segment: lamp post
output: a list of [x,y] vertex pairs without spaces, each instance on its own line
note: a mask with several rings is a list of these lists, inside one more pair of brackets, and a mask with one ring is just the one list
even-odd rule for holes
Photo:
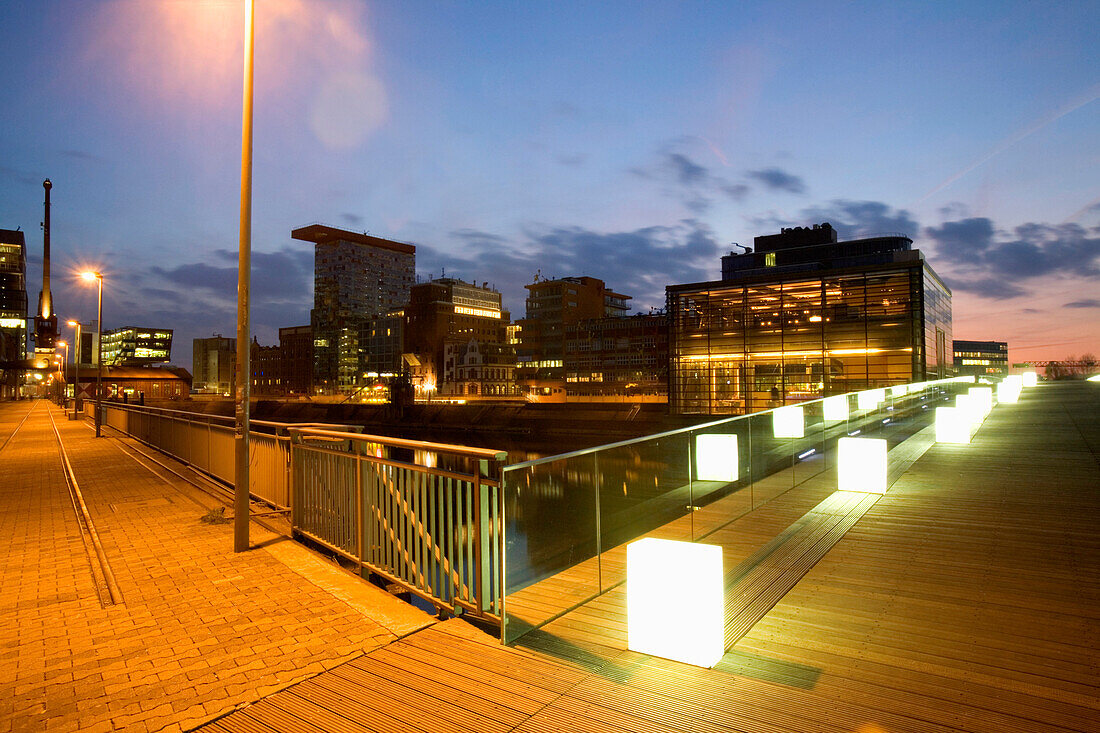
[[78,419],[78,407],[79,401],[78,394],[79,390],[80,362],[82,349],[81,330],[83,324],[76,320],[68,320],[67,325],[72,326],[74,330],[75,359],[73,360],[74,366],[74,377],[73,381],[74,389],[74,409],[73,420]]
[[95,416],[95,426],[96,438],[101,437],[102,403],[102,307],[103,275],[98,272],[89,271],[81,273],[82,279],[89,282],[94,281],[98,284],[97,329],[96,360],[97,373]]
[[69,357],[69,347],[67,342],[63,341],[57,341],[56,346],[64,347],[65,351],[62,359],[60,372],[61,376],[61,405],[65,410],[65,400],[66,396],[65,391],[68,383],[67,372]]
[[234,552],[242,552],[249,548],[249,497],[250,493],[249,464],[250,341],[249,310],[251,226],[252,172],[253,61],[254,55],[254,0],[245,0],[245,24],[240,211],[237,331],[236,352],[235,437],[234,527]]

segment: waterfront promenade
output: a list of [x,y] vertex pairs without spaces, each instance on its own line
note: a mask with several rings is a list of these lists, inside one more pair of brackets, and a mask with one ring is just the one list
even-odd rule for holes
[[[1057,383],[1026,390],[1021,404],[998,406],[968,447],[937,445],[929,449],[736,644],[716,670],[702,670],[625,650],[620,588],[506,647],[459,620],[438,623],[310,556],[307,551],[253,529],[254,551],[233,555],[231,525],[203,525],[197,520],[214,502],[152,474],[121,452],[115,438],[94,440],[84,425],[58,422],[78,480],[123,594],[122,604],[101,607],[42,403],[0,455],[0,532],[6,555],[0,604],[0,730],[185,730],[205,722],[207,731],[802,731],[1096,731],[1100,725],[1100,384]],[[728,559],[747,559],[832,493],[826,481],[810,481],[729,525]],[[0,443],[30,405],[0,405]]]

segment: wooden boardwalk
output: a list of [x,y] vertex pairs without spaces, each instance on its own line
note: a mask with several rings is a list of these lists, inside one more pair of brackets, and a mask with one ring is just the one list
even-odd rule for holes
[[[1026,392],[1020,405],[997,407],[970,446],[933,446],[817,558],[805,557],[806,572],[764,612],[761,619],[738,631],[739,641],[714,670],[701,669],[626,651],[623,590],[612,590],[507,647],[458,620],[436,624],[217,721],[206,729],[214,731],[668,731],[891,731],[1099,731],[1100,719],[1100,389],[1096,384],[1044,384]],[[833,493],[824,474],[728,525],[709,540],[722,543],[735,587],[782,558],[760,550],[789,529],[788,542],[818,521],[797,523]]]

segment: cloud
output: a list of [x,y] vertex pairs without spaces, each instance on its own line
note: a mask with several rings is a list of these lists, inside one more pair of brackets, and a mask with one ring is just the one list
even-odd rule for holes
[[537,274],[544,278],[587,276],[603,279],[609,288],[633,297],[632,306],[637,310],[664,306],[664,289],[667,284],[718,279],[721,253],[719,241],[705,224],[687,219],[672,225],[647,227],[623,232],[600,232],[577,226],[529,226],[516,242],[496,235],[468,230],[451,233],[462,244],[463,254],[438,249],[418,244],[418,269],[436,272],[445,267],[448,273],[466,280],[486,281],[499,286],[515,318],[523,317],[524,284],[532,282]]
[[855,201],[839,199],[824,205],[813,206],[803,209],[796,219],[772,216],[758,217],[750,220],[764,234],[784,227],[807,226],[817,223],[828,222],[836,229],[840,240],[861,238],[897,232],[914,238],[921,227],[906,209],[894,209],[885,203],[876,201]]
[[573,155],[559,155],[556,159],[559,164],[568,167],[581,167],[587,160],[587,156],[583,154],[575,154]]
[[798,194],[804,193],[806,189],[803,179],[780,169],[772,167],[770,168],[746,172],[747,176],[762,183],[767,189]]
[[[656,163],[649,166],[631,168],[630,172],[638,177],[665,183],[667,195],[678,199],[691,212],[696,215],[704,213],[713,205],[713,197],[720,196],[739,203],[752,191],[751,186],[743,182],[735,182],[714,173],[706,166],[700,163],[687,152],[666,148],[660,152]],[[681,138],[670,145],[677,146],[707,142],[699,138]]]
[[988,218],[972,218],[925,229],[925,235],[933,240],[938,256],[963,270],[1014,281],[1055,274],[1095,279],[1100,278],[1100,236],[1074,223],[1056,225],[1029,223],[1018,226],[1010,233],[999,233]]
[[1091,298],[1093,299],[1086,299],[1065,303],[1063,307],[1070,308],[1100,308],[1100,299]]
[[1005,300],[1028,295],[1027,291],[1003,279],[990,277],[974,279],[969,279],[954,277],[945,277],[944,280],[953,292],[967,292],[975,294],[981,297],[997,300]]
[[362,224],[364,220],[362,216],[351,213],[345,212],[340,214],[340,217],[346,222],[350,224],[358,226]]
[[670,153],[666,155],[665,163],[672,171],[675,177],[683,186],[694,186],[708,182],[710,178],[707,168],[694,162],[685,155],[677,153]]

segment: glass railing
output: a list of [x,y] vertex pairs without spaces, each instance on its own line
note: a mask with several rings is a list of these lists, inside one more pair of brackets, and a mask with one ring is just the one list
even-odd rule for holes
[[865,391],[809,401],[642,438],[511,465],[504,468],[504,605],[502,638],[507,644],[625,581],[625,545],[642,536],[691,541],[704,539],[792,488],[818,481],[835,481],[837,439],[848,436],[870,436],[885,439],[890,449],[933,423],[936,408],[973,385],[971,376]]

